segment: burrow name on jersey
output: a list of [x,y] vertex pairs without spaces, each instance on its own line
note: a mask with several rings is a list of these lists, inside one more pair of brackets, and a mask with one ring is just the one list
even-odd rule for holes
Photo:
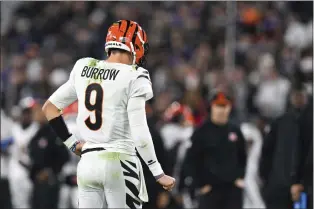
[[116,78],[116,77],[120,71],[121,70],[113,69],[101,69],[93,67],[88,66],[84,66],[83,71],[82,69],[81,77],[91,78],[97,80],[115,80]]

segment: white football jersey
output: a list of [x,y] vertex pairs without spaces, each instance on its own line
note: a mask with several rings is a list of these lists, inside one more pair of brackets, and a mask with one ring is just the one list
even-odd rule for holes
[[86,143],[83,148],[103,147],[109,150],[130,154],[135,154],[135,143],[131,136],[127,110],[128,99],[132,97],[145,96],[147,101],[153,97],[152,85],[148,71],[141,67],[117,63],[110,63],[92,58],[82,58],[77,61],[73,68],[68,81],[59,88],[48,100],[61,110],[74,102],[78,99],[78,116],[76,121],[80,136]]

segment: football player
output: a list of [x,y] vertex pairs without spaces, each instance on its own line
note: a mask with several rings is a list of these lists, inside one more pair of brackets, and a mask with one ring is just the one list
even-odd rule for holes
[[[148,70],[143,68],[148,50],[148,40],[145,32],[138,23],[128,20],[121,20],[114,23],[108,30],[105,46],[105,50],[108,56],[107,60],[99,60],[91,58],[83,58],[78,60],[72,70],[68,81],[57,90],[47,101],[42,108],[51,126],[69,149],[75,153],[82,156],[77,169],[77,176],[79,195],[79,208],[141,208],[143,202],[148,202],[147,191],[140,161],[136,154],[136,149],[144,160],[158,183],[162,185],[164,189],[171,190],[175,183],[175,179],[165,174],[156,156],[150,132],[147,125],[145,109],[145,102],[153,97],[152,86]],[[60,111],[78,99],[78,108],[77,125],[81,136],[85,142],[80,142],[79,138],[69,132]]]

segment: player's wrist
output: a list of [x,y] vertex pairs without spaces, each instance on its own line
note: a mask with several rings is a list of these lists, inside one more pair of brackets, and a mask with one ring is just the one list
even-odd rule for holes
[[164,174],[163,170],[159,162],[158,162],[154,163],[155,164],[149,166],[149,168],[155,178],[160,176]]
[[157,181],[164,176],[166,175],[163,173],[159,174],[161,175],[154,176],[156,181]]
[[65,145],[70,151],[75,152],[76,150],[76,146],[81,142],[72,134],[68,139],[63,142]]

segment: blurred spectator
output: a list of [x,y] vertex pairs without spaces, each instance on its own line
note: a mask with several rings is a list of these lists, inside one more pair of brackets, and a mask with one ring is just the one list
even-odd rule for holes
[[293,201],[298,201],[300,197],[300,193],[303,191],[307,193],[307,209],[313,209],[313,102],[312,97],[310,101],[300,117],[300,137],[297,143],[297,148],[295,157],[296,159],[296,166],[292,176],[292,180],[293,184],[291,187],[291,193]]
[[291,47],[299,49],[302,49],[309,45],[312,42],[313,38],[313,37],[309,31],[311,28],[313,23],[311,22],[307,23],[309,24],[307,25],[297,20],[297,17],[291,16],[290,16],[288,26],[285,35],[285,41],[288,46]]
[[268,54],[263,56],[261,63],[260,70],[260,75],[264,78],[259,87],[256,94],[256,104],[262,116],[266,117],[269,119],[274,119],[280,116],[284,113],[286,106],[286,99],[289,92],[290,84],[288,80],[280,75],[274,68],[274,61],[272,56]]
[[12,158],[10,162],[10,173],[9,178],[10,182],[10,186],[12,194],[12,200],[13,208],[29,207],[31,206],[30,202],[32,186],[31,182],[29,178],[29,166],[30,162],[28,146],[30,142],[32,137],[35,135],[39,128],[39,124],[33,120],[32,113],[32,108],[34,107],[35,101],[32,97],[28,97],[21,100],[19,104],[20,114],[19,121],[12,126],[12,135],[14,140],[14,144],[12,146]]
[[180,189],[180,184],[184,184],[184,179],[180,179],[181,170],[186,153],[186,151],[191,145],[190,138],[193,132],[194,119],[191,111],[189,107],[185,105],[178,102],[174,102],[167,108],[164,115],[164,119],[167,123],[161,128],[160,132],[165,145],[166,150],[169,154],[168,161],[170,168],[169,173],[175,178],[179,185],[178,188],[174,188],[174,191],[172,193],[175,199],[175,203],[178,207],[182,208],[189,208],[193,207],[191,199],[188,192],[183,190],[182,185]]
[[230,82],[231,80],[233,87],[234,85],[233,92],[233,97],[235,98],[234,103],[234,109],[236,116],[237,120],[241,122],[242,121],[246,121],[248,118],[248,113],[249,113],[248,109],[246,105],[248,100],[249,93],[248,82],[247,82],[244,69],[240,67],[239,67],[234,70],[234,71],[230,73]]
[[10,209],[12,208],[11,195],[11,193],[9,185],[8,175],[10,175],[9,166],[9,162],[11,159],[11,154],[10,149],[13,142],[12,131],[11,126],[12,128],[13,120],[12,122],[10,118],[8,118],[1,107],[1,148],[0,152],[1,158],[1,166],[0,191],[2,195],[0,197],[0,205],[5,208]]
[[300,70],[295,73],[296,80],[298,81],[298,80],[304,84],[306,89],[309,94],[313,95],[313,47],[314,46],[310,47],[301,51],[300,60],[298,64]]
[[303,140],[299,138],[306,134],[310,134],[311,130],[301,130],[303,129],[301,124],[303,123],[301,115],[308,102],[308,98],[306,92],[303,87],[299,85],[295,85],[292,89],[290,96],[290,107],[286,113],[273,122],[269,132],[264,140],[261,159],[260,168],[261,177],[263,181],[263,194],[267,209],[277,208],[292,208],[292,201],[290,193],[290,187],[293,182],[290,174],[294,172],[295,162],[295,158],[293,154],[297,151],[295,148],[299,140]]
[[297,55],[297,51],[292,48],[288,47],[286,47],[282,49],[280,57],[280,61],[279,65],[280,67],[279,71],[284,75],[291,79],[295,74],[297,71],[298,59]]
[[192,176],[195,188],[199,189],[200,199],[199,208],[209,208],[242,209],[242,190],[244,187],[244,181],[246,162],[245,140],[241,132],[240,128],[234,125],[229,122],[229,116],[231,109],[231,99],[227,97],[225,93],[219,92],[214,92],[210,103],[211,105],[209,118],[192,134],[192,147],[187,151],[186,161],[188,173]]
[[39,122],[39,129],[32,138],[28,146],[29,150],[30,158],[30,177],[34,185],[33,189],[32,198],[32,208],[37,209],[50,209],[57,208],[58,204],[59,191],[60,187],[59,176],[63,166],[69,159],[69,153],[67,149],[63,144],[61,140],[56,137],[55,133],[51,130],[45,117],[41,109],[41,105],[36,104],[32,112],[35,121]]

